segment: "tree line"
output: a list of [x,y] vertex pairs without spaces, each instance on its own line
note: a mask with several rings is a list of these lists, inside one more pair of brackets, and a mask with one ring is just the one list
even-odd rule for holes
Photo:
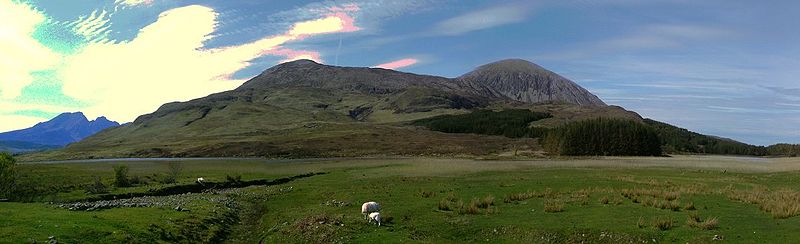
[[412,122],[413,125],[424,126],[432,130],[448,133],[468,133],[490,135],[499,135],[512,138],[531,137],[540,137],[545,131],[545,129],[529,128],[530,123],[535,121],[552,117],[550,113],[535,112],[525,109],[509,109],[500,111],[484,110],[477,110],[470,113],[457,115],[443,115],[419,120]]
[[645,118],[644,122],[654,128],[655,128],[661,139],[661,143],[665,153],[686,153],[709,154],[739,155],[760,156],[800,156],[800,144],[777,144],[769,146],[760,146],[752,145],[724,138],[709,136],[697,133],[661,122]]
[[564,155],[627,156],[658,156],[662,155],[660,140],[658,135],[654,129],[644,124],[629,120],[599,118],[573,122],[550,129],[540,141],[545,150],[553,154]]

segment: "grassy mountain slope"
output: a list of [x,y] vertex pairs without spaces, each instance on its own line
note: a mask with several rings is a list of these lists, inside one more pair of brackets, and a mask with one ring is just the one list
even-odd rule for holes
[[[566,101],[549,101],[542,103],[531,103],[512,98],[486,84],[492,83],[476,79],[452,79],[406,73],[383,69],[327,66],[306,60],[301,60],[274,66],[236,89],[185,102],[167,103],[153,113],[140,116],[133,123],[107,130],[60,150],[23,156],[22,160],[35,160],[140,157],[239,157],[249,156],[270,157],[338,157],[404,155],[467,155],[471,156],[502,155],[523,151],[530,155],[544,154],[536,139],[527,138],[514,139],[500,136],[472,134],[450,134],[432,131],[412,125],[408,122],[442,115],[463,114],[482,109],[496,110],[521,109],[550,114],[549,118],[539,118],[528,125],[534,128],[554,128],[571,122],[597,118],[612,118],[640,122],[644,121],[637,113],[615,106],[592,105],[584,106]],[[503,78],[504,89],[516,87]],[[498,72],[497,77],[507,78],[509,72]],[[491,80],[491,73],[482,72],[480,76]],[[534,91],[545,94],[557,91]],[[540,77],[533,74],[522,77]],[[530,70],[540,72],[540,68]]]

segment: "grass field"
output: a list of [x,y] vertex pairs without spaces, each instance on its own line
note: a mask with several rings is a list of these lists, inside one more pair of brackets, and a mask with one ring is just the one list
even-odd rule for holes
[[[677,156],[658,158],[584,158],[513,161],[414,158],[265,161],[241,159],[184,160],[180,180],[172,185],[191,184],[198,176],[214,182],[224,182],[228,176],[241,176],[241,180],[272,179],[314,172],[327,173],[276,185],[223,190],[217,189],[203,193],[154,197],[162,205],[133,208],[113,208],[90,211],[71,211],[59,207],[60,202],[70,202],[93,196],[84,192],[83,187],[93,183],[96,175],[109,184],[113,176],[112,165],[128,164],[131,176],[142,176],[149,184],[128,188],[111,188],[110,193],[141,192],[164,186],[154,180],[167,171],[166,161],[79,162],[20,165],[20,173],[29,177],[22,179],[45,189],[53,188],[61,192],[41,197],[30,203],[0,203],[0,242],[46,241],[50,235],[65,243],[172,242],[286,243],[299,242],[374,242],[402,243],[410,241],[444,243],[478,242],[539,243],[555,242],[596,243],[711,242],[715,236],[729,242],[756,243],[788,243],[800,241],[800,161],[796,158],[769,159],[713,156]],[[371,200],[381,203],[385,226],[368,225],[360,213],[360,204]]]

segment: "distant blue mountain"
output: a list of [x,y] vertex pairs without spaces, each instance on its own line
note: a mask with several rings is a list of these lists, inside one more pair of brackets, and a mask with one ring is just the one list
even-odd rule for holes
[[83,113],[79,112],[73,113],[63,113],[48,121],[39,123],[30,128],[2,133],[0,133],[0,145],[15,145],[13,146],[27,145],[39,147],[44,147],[53,146],[60,147],[83,139],[107,128],[119,126],[119,123],[109,120],[104,117],[100,117],[92,121],[88,120]]

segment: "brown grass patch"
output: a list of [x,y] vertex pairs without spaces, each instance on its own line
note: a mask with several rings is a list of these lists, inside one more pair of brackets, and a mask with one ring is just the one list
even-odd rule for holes
[[651,225],[657,229],[664,231],[673,228],[674,224],[674,222],[672,218],[668,217],[660,217],[653,220],[653,224]]
[[702,220],[696,213],[692,213],[687,220],[687,224],[689,227],[696,228],[704,230],[710,230],[715,229],[718,227],[719,221],[716,217],[711,217],[705,220]]
[[763,187],[757,187],[750,190],[740,190],[729,192],[729,198],[735,200],[747,203],[759,205],[761,210],[771,214],[775,218],[782,219],[800,215],[800,192],[789,189],[783,189],[772,191]]
[[546,199],[544,202],[544,211],[547,212],[552,213],[563,212],[564,210],[564,205],[565,205],[563,201],[555,199]]
[[638,221],[637,222],[637,227],[641,229],[641,228],[645,228],[647,227],[647,223],[643,217],[639,217]]

